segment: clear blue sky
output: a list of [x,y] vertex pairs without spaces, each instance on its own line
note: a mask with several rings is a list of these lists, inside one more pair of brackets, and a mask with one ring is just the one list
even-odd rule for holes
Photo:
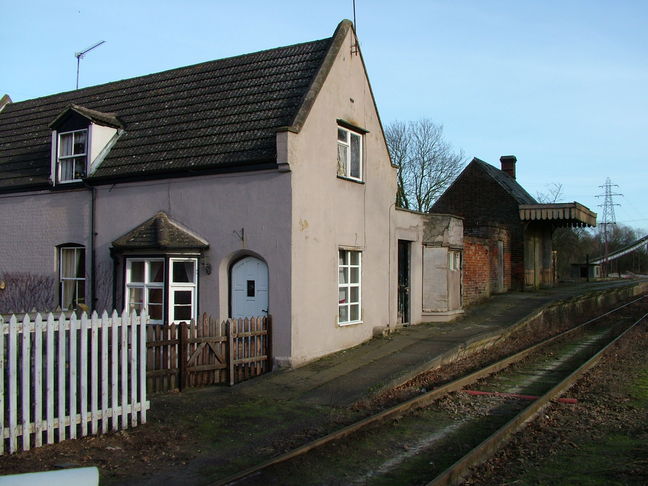
[[[540,1],[434,0],[422,1],[356,0],[357,32],[383,123],[429,118],[444,125],[446,138],[470,158],[476,156],[498,167],[500,154],[515,154],[518,159],[518,180],[534,196],[554,183],[563,184],[563,201],[577,200],[602,215],[600,187],[609,176],[625,197],[617,198],[616,221],[648,230],[648,2],[640,0]],[[270,2],[261,0],[221,1],[114,0],[109,2],[2,0],[0,39],[0,90],[17,101],[75,89],[76,53],[100,40],[107,41],[81,61],[80,86],[88,86],[273,47],[329,37],[342,18],[353,18],[352,0],[307,1],[281,0]]]

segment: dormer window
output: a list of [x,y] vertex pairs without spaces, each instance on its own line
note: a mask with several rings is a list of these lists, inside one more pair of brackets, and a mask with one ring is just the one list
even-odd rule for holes
[[51,130],[51,180],[53,185],[61,184],[70,187],[76,187],[75,183],[80,182],[94,172],[108,155],[110,150],[124,132],[122,123],[115,114],[100,112],[76,105],[70,105],[57,116],[55,120],[48,125]]
[[59,133],[57,162],[58,178],[58,182],[77,182],[86,176],[87,158],[87,129]]

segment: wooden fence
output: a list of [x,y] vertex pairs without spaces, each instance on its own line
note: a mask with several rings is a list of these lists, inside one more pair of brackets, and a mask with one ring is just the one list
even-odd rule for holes
[[215,384],[225,383],[231,385],[270,371],[272,367],[271,332],[272,318],[268,317],[219,321],[204,313],[195,322],[166,325],[147,325],[147,386],[149,392],[156,392]]
[[115,312],[110,316],[105,312],[100,318],[95,312],[89,319],[85,313],[78,319],[75,314],[58,316],[35,314],[33,320],[28,314],[20,321],[12,315],[7,324],[0,315],[1,338],[0,343],[0,434],[0,453],[17,451],[19,447],[24,450],[81,436],[125,428],[146,422],[146,413],[150,406],[146,398],[146,359],[145,330],[146,314],[139,317],[125,313],[120,316]]

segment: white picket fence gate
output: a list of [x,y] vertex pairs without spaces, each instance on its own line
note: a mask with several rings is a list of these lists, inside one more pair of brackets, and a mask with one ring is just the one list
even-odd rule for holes
[[146,422],[146,413],[150,406],[146,398],[146,328],[147,316],[114,312],[110,317],[105,311],[100,318],[95,312],[90,318],[84,313],[79,319],[73,314],[56,318],[52,314],[27,316],[20,320],[13,314],[7,323],[0,315],[1,338],[0,343],[0,439],[0,454],[31,448],[110,430],[118,430]]

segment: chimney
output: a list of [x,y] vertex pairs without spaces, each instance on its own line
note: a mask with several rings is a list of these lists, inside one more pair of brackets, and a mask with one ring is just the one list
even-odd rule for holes
[[12,101],[8,94],[4,94],[0,99],[0,113],[4,108],[4,107],[12,102]]
[[501,170],[507,174],[514,179],[516,179],[516,166],[517,158],[513,155],[500,156]]

